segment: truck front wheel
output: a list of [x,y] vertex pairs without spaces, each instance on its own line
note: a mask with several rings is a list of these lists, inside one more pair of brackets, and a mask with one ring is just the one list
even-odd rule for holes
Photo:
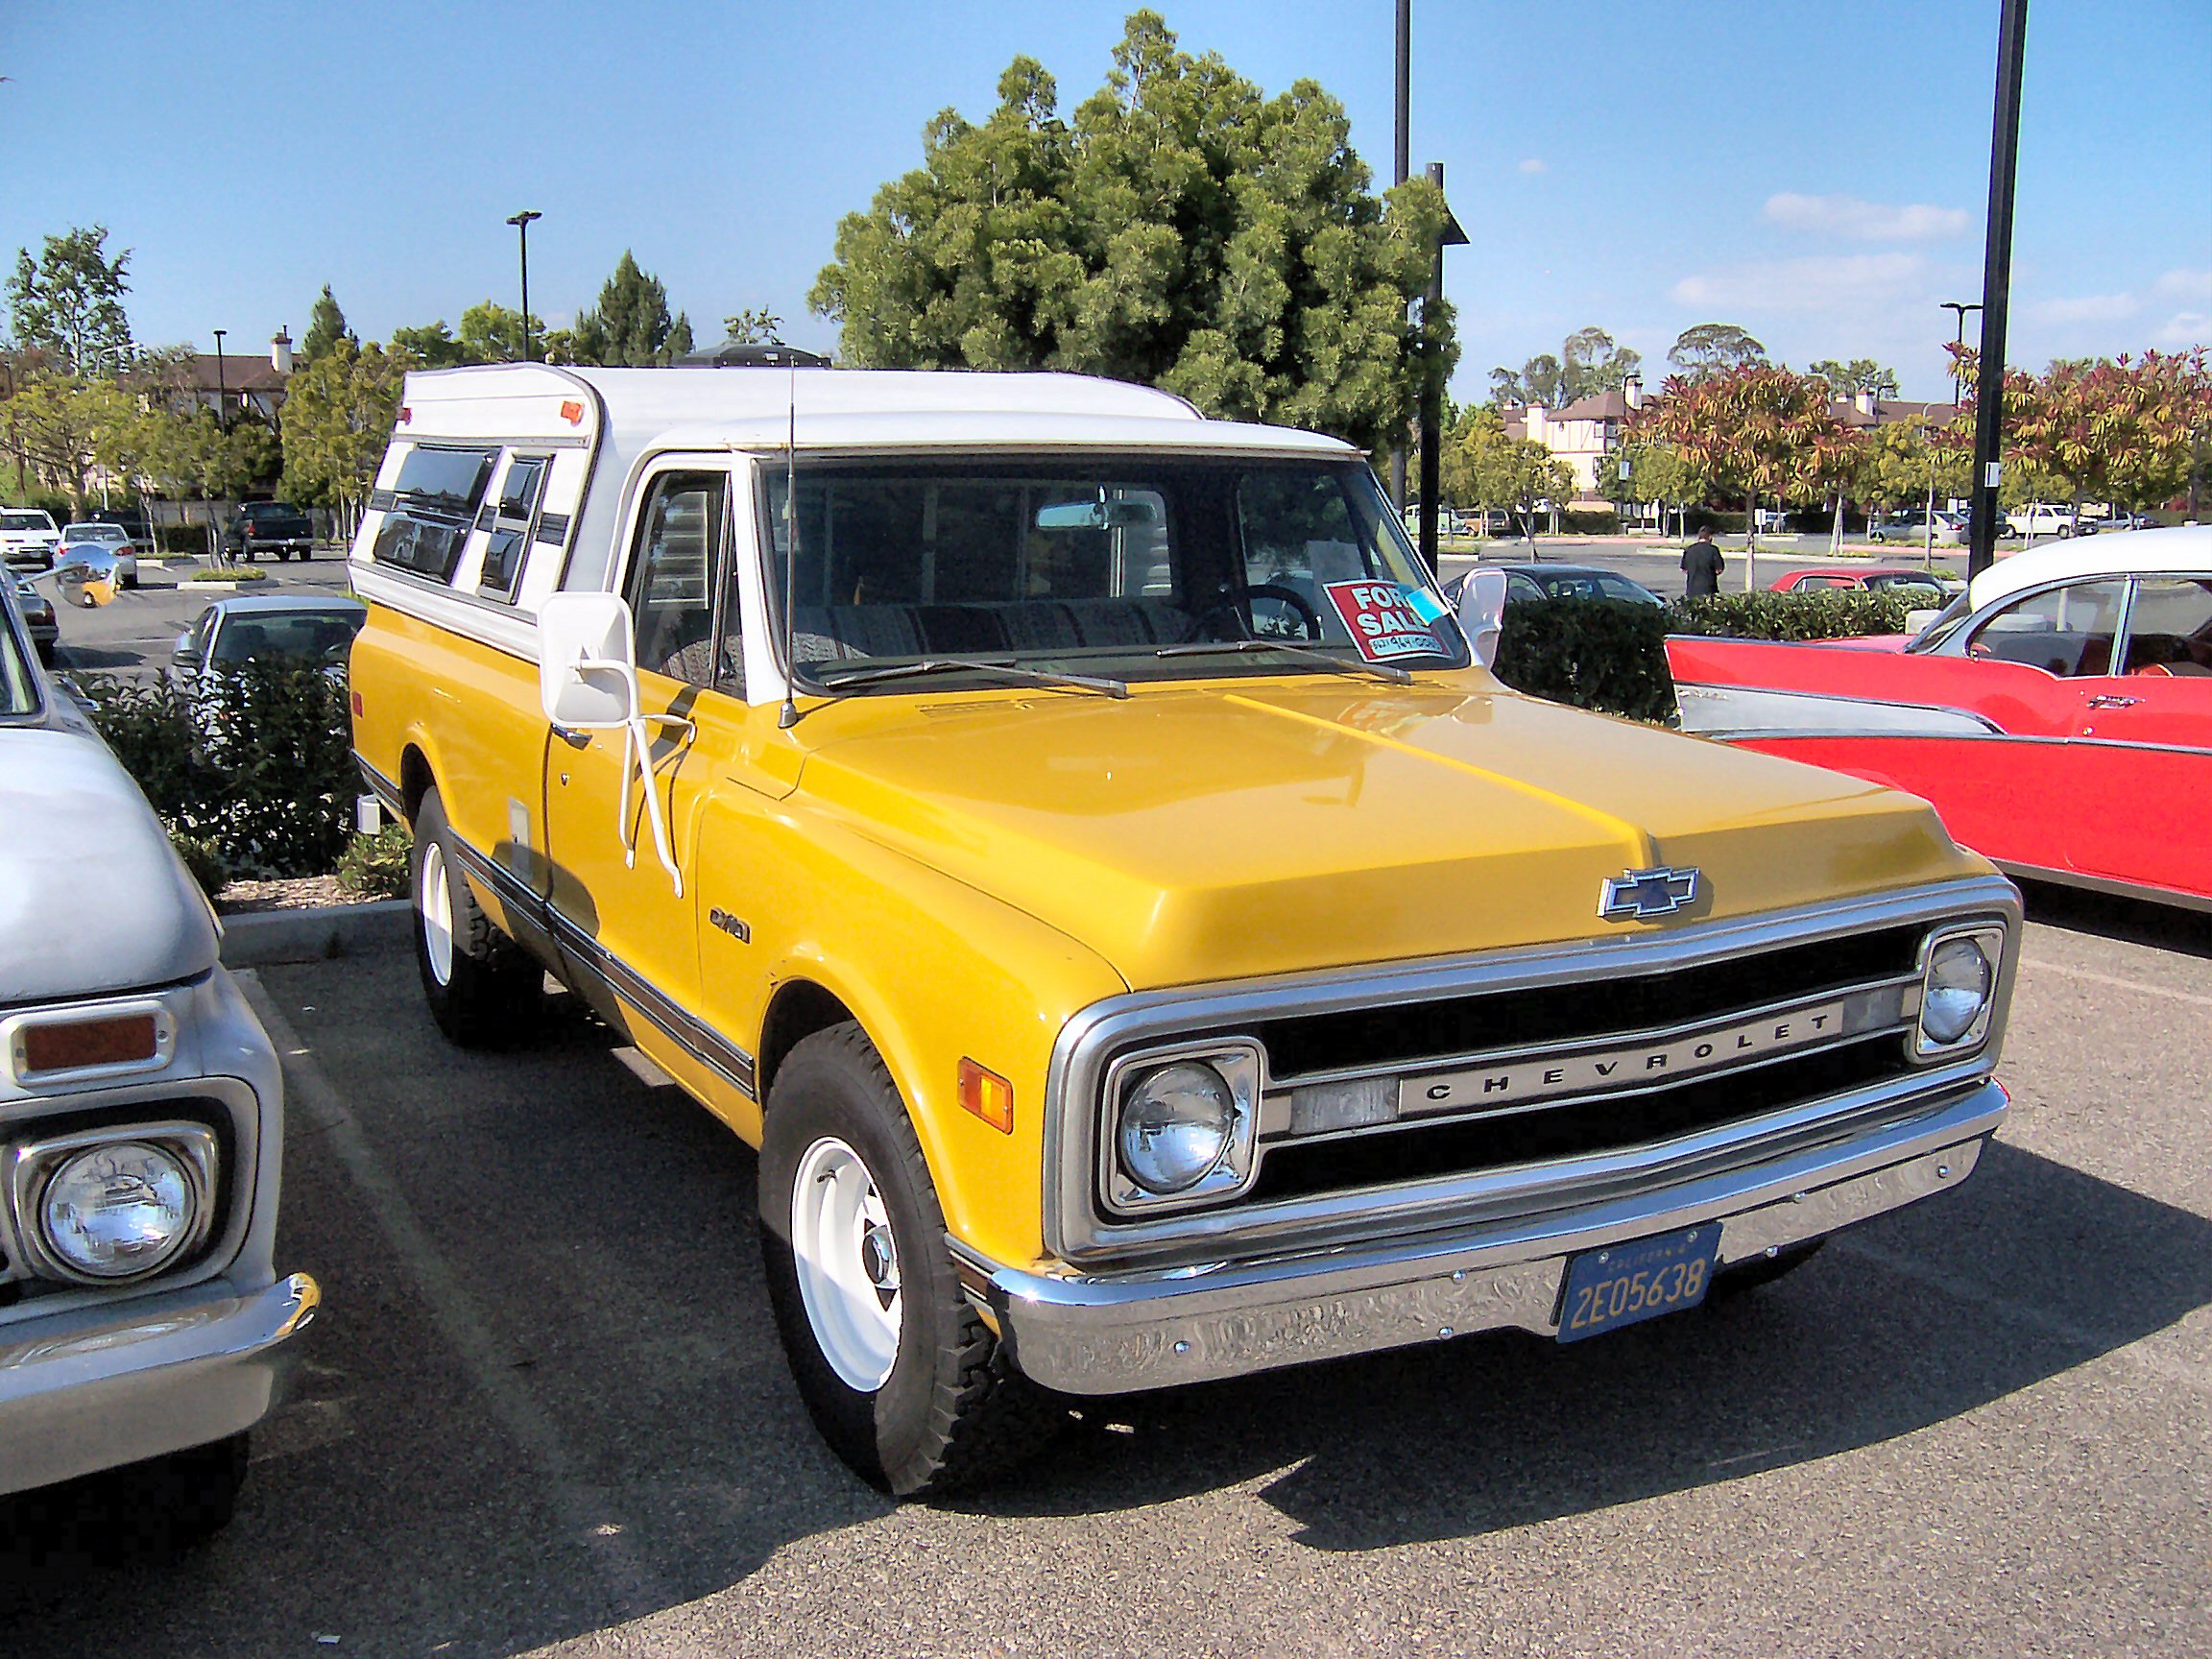
[[781,1066],[771,1092],[758,1167],[760,1233],[767,1282],[779,1329],[803,1402],[830,1447],[862,1478],[896,1496],[917,1496],[974,1485],[1011,1467],[1049,1439],[1069,1419],[1064,1406],[1021,1376],[960,1288],[944,1243],[945,1222],[912,1125],[880,1057],[855,1023],[818,1031],[796,1046]]
[[495,1046],[515,1043],[533,1027],[544,978],[536,961],[499,931],[476,901],[453,856],[453,839],[437,789],[426,791],[415,814],[411,866],[415,945],[421,977],[431,1013],[445,1036],[462,1046]]

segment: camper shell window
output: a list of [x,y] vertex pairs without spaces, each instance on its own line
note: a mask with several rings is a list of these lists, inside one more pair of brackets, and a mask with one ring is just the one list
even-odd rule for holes
[[497,449],[417,446],[404,457],[393,491],[394,502],[378,530],[373,552],[373,559],[441,582],[450,580],[489,479]]

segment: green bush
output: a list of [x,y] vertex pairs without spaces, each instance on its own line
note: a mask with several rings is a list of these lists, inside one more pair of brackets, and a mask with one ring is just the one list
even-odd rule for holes
[[1622,601],[1565,598],[1515,601],[1506,608],[1496,671],[1505,684],[1532,695],[1577,707],[1656,722],[1668,718],[1674,710],[1674,691],[1663,646],[1670,614],[1647,604]]
[[260,583],[268,580],[268,572],[254,565],[214,565],[189,573],[184,579],[186,583]]
[[394,823],[373,833],[355,833],[340,856],[336,868],[337,884],[343,892],[362,898],[386,899],[406,897],[409,891],[412,835],[406,825]]
[[1761,591],[1720,594],[1677,602],[1670,608],[1671,632],[1770,640],[1801,641],[1905,633],[1910,612],[1931,607],[1928,591],[1827,589],[1805,592]]
[[208,549],[208,531],[206,526],[198,524],[155,526],[155,538],[157,550],[160,554],[204,555]]
[[204,837],[182,833],[171,828],[170,836],[173,845],[194,879],[210,901],[214,899],[228,879],[229,867],[212,841]]
[[299,876],[329,873],[348,844],[360,778],[351,755],[346,688],[316,663],[255,662],[202,674],[186,687],[165,681],[132,684],[88,675],[84,682],[97,727],[173,831],[206,842],[236,875]]
[[1621,531],[1621,521],[1617,509],[1574,509],[1563,512],[1559,517],[1562,534],[1617,536]]

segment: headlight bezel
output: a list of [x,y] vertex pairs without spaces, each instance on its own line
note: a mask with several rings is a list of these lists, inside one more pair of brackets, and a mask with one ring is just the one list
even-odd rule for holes
[[[1098,1120],[1095,1190],[1103,1212],[1109,1216],[1126,1218],[1212,1206],[1238,1198],[1249,1190],[1258,1173],[1258,1136],[1264,1067],[1262,1046],[1250,1039],[1214,1039],[1133,1051],[1118,1057],[1108,1069]],[[1153,1193],[1123,1167],[1119,1152],[1123,1115],[1137,1087],[1159,1071],[1181,1063],[1210,1066],[1227,1087],[1231,1110],[1230,1141],[1208,1173],[1189,1188],[1169,1193]]]
[[[215,1132],[205,1124],[184,1120],[117,1122],[19,1144],[9,1153],[8,1187],[14,1234],[29,1265],[39,1277],[72,1286],[109,1288],[137,1285],[184,1268],[198,1257],[217,1219],[221,1152]],[[56,1249],[46,1227],[45,1203],[51,1184],[67,1166],[84,1153],[133,1144],[148,1145],[170,1157],[183,1171],[193,1209],[176,1242],[152,1262],[124,1273],[101,1273],[81,1268]]]
[[[2003,998],[2008,931],[2001,923],[1976,922],[1935,928],[1922,940],[1918,961],[1918,997],[1910,1042],[1911,1054],[1917,1064],[1932,1064],[1954,1060],[1979,1050],[1987,1044],[1997,1010]],[[1989,971],[1987,991],[1974,1019],[1959,1036],[1944,1042],[1931,1035],[1926,1023],[1931,979],[1938,953],[1953,942],[1970,942],[1978,948]]]

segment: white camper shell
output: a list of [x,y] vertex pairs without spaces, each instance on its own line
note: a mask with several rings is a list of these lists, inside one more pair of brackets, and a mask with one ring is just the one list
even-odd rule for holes
[[[928,452],[1124,451],[1343,459],[1359,453],[1337,439],[1285,428],[1206,420],[1185,399],[1148,388],[1071,374],[761,368],[606,369],[526,364],[463,368],[408,374],[397,427],[349,557],[352,586],[361,597],[532,661],[537,656],[536,615],[549,593],[612,591],[648,476],[687,456],[724,466],[733,451],[760,469],[783,469],[794,438],[800,459]],[[747,702],[780,701],[785,690],[761,581],[741,583]],[[757,520],[761,492],[741,484],[734,500],[736,546],[774,548]]]

